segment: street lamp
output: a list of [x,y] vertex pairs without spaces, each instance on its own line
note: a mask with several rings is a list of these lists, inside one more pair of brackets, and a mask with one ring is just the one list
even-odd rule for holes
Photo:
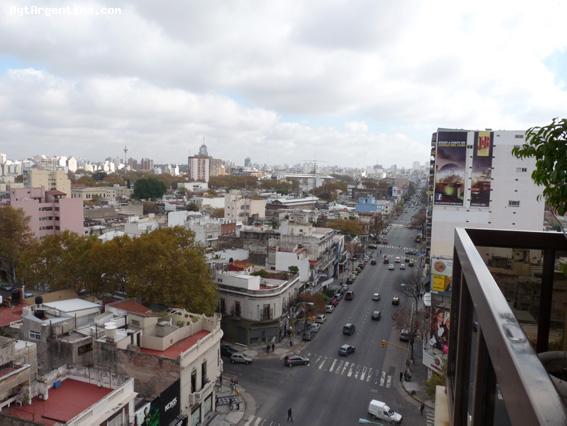
[[383,423],[375,422],[369,420],[364,418],[359,418],[358,421],[359,424],[371,424],[376,425],[383,426]]

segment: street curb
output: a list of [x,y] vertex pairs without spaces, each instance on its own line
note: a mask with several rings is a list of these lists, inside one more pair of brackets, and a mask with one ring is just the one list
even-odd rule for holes
[[402,381],[401,386],[408,396],[421,404],[423,404],[427,407],[432,409],[436,408],[434,406],[429,404],[424,401],[421,400],[411,393],[411,392],[406,389],[405,385],[405,381]]

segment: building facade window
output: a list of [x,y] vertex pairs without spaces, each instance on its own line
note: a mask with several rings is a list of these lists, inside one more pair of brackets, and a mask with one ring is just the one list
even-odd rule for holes
[[29,334],[30,339],[39,340],[41,340],[41,333],[30,329]]
[[509,200],[508,205],[510,207],[519,207],[520,205],[520,201],[518,200]]

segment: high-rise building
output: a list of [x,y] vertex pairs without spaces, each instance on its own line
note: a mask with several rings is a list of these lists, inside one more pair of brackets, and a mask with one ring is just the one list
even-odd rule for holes
[[30,171],[27,177],[26,186],[32,188],[38,188],[43,187],[45,191],[52,190],[56,190],[64,193],[66,198],[71,198],[71,182],[64,170],[48,170],[33,168]]
[[244,161],[244,167],[252,167],[251,159],[250,157],[246,157]]
[[208,182],[210,175],[211,159],[208,155],[207,147],[203,144],[199,149],[199,153],[197,155],[188,157],[188,173],[190,180],[195,181]]
[[[430,270],[431,300],[433,312],[431,317],[440,324],[448,323],[450,301],[455,227],[542,231],[545,205],[540,196],[543,188],[535,185],[531,178],[531,173],[535,167],[535,159],[519,159],[512,155],[513,146],[524,144],[525,131],[477,131],[450,129],[439,129],[432,135],[429,185],[430,203],[428,207],[425,233],[427,247],[423,264]],[[447,336],[445,330],[443,336],[432,335],[424,352],[424,363],[434,370],[442,365],[447,352]],[[498,253],[485,252],[487,259],[496,256],[500,263],[513,256],[512,250],[501,249]]]
[[145,171],[153,171],[154,166],[154,162],[153,159],[146,158],[142,158],[140,164],[140,170]]
[[223,176],[227,174],[225,165],[223,160],[211,158],[210,165],[210,176]]

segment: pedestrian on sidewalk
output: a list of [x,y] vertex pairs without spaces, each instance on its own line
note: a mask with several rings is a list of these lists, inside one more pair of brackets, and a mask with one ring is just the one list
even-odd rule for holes
[[420,415],[424,416],[423,415],[423,413],[425,406],[423,402],[422,402],[419,409]]
[[404,372],[400,371],[400,382],[403,382],[403,373]]
[[276,351],[275,350],[275,345],[276,344],[272,343],[271,348],[272,352]]
[[271,345],[267,344],[266,349],[266,353],[269,353],[270,351],[270,346]]
[[223,384],[223,377],[221,373],[219,378],[220,384],[221,388]]
[[291,338],[290,339],[289,344],[290,348],[293,347],[293,342]]
[[288,410],[288,414],[287,421],[289,423],[293,423],[292,409],[291,406]]

